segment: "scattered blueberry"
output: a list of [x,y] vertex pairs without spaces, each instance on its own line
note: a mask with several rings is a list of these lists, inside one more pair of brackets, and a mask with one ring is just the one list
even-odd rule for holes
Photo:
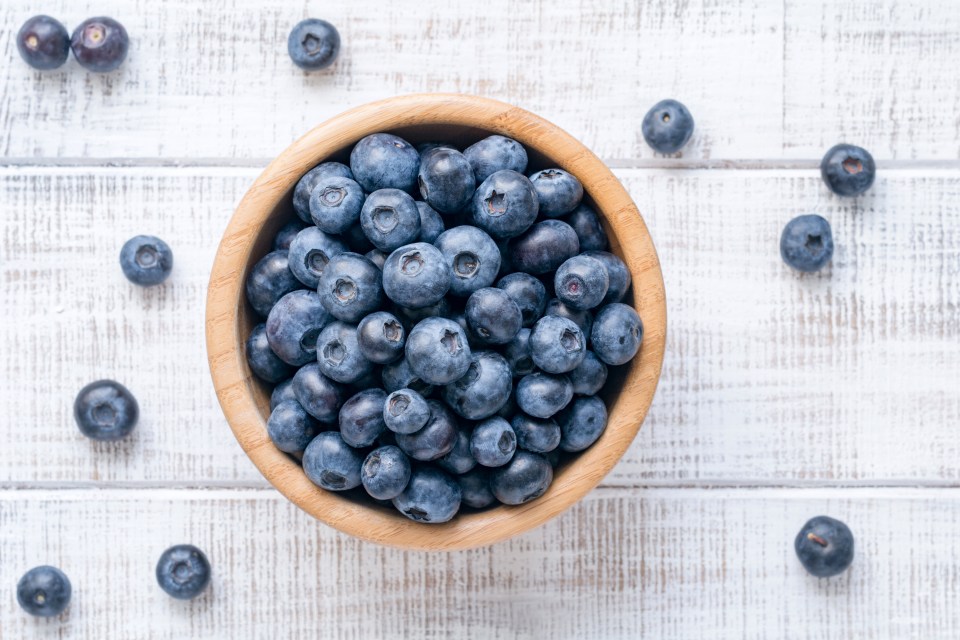
[[275,387],[271,393],[270,406],[271,411],[275,409],[281,402],[292,400],[296,400],[296,396],[293,384],[293,379],[291,378],[280,383]]
[[355,488],[361,484],[361,467],[364,459],[362,453],[348,445],[337,431],[326,431],[319,434],[312,440],[303,453],[302,465],[305,473],[312,482],[322,488],[333,491],[343,491]]
[[589,336],[593,323],[593,317],[590,311],[572,309],[556,298],[548,300],[544,311],[544,315],[564,317],[571,320],[580,327],[585,336]]
[[602,434],[606,427],[608,414],[603,401],[597,396],[576,397],[564,410],[558,414],[557,419],[562,435],[559,446],[563,451],[572,452],[582,451],[594,443]]
[[470,447],[470,436],[467,430],[462,429],[458,429],[457,438],[451,451],[441,458],[437,460],[437,464],[442,468],[452,474],[459,475],[468,472],[476,466],[477,462],[472,455]]
[[316,358],[316,341],[321,331],[330,319],[317,294],[308,290],[297,290],[283,296],[270,311],[266,323],[266,333],[269,346],[280,359],[293,366],[301,366]]
[[503,418],[495,416],[483,421],[476,425],[470,437],[470,451],[476,461],[483,466],[492,467],[499,467],[508,463],[515,453],[517,446],[517,438],[510,424]]
[[288,251],[281,250],[271,252],[258,261],[251,270],[246,281],[246,296],[251,305],[260,316],[267,317],[274,305],[285,295],[303,287],[302,283],[297,279],[289,268]]
[[70,36],[62,23],[47,15],[37,15],[27,20],[20,29],[17,35],[17,48],[24,61],[30,66],[38,70],[50,70],[58,68],[66,62],[70,47]]
[[411,389],[424,396],[429,396],[433,389],[432,385],[420,379],[413,371],[410,367],[407,359],[403,358],[392,363],[385,365],[382,371],[382,379],[383,387],[387,392],[391,392],[407,388]]
[[493,504],[496,500],[489,488],[489,482],[490,468],[479,466],[456,478],[461,488],[463,504],[474,509],[481,509]]
[[298,182],[294,189],[293,200],[294,209],[300,219],[306,223],[312,224],[310,205],[310,200],[315,187],[322,181],[335,177],[353,179],[353,175],[349,167],[339,162],[324,162],[307,172]]
[[112,441],[121,439],[129,435],[136,425],[139,417],[139,406],[134,396],[124,385],[112,380],[99,380],[86,385],[77,395],[74,405],[74,417],[80,430],[85,436],[98,441]]
[[356,394],[344,403],[340,410],[339,417],[339,424],[341,436],[347,444],[356,448],[362,448],[371,446],[385,429],[384,410],[387,394],[380,388],[370,388]]
[[45,565],[35,567],[26,572],[17,583],[17,600],[22,609],[31,615],[39,617],[50,617],[59,615],[65,610],[71,600],[72,588],[70,581],[62,571],[54,567]]
[[429,419],[431,414],[429,405],[421,394],[411,389],[404,388],[392,392],[386,398],[383,410],[383,419],[388,429],[395,433],[408,434],[415,433],[425,426]]
[[523,328],[518,333],[513,340],[505,345],[503,353],[512,372],[513,376],[518,377],[526,375],[533,372],[535,367],[532,357],[530,341],[531,329]]
[[157,564],[155,574],[159,585],[167,594],[176,599],[185,600],[193,599],[202,593],[208,586],[211,578],[211,566],[205,554],[198,548],[192,545],[180,544],[169,548],[163,552]]
[[521,312],[522,326],[530,328],[543,314],[546,303],[546,288],[540,280],[527,273],[515,272],[505,276],[497,282],[496,287],[503,290],[517,305]]
[[551,168],[537,172],[530,176],[530,180],[536,191],[539,203],[539,212],[543,217],[554,218],[566,215],[574,210],[581,202],[584,192],[581,184],[577,178],[562,169],[556,168]]
[[452,272],[442,253],[431,244],[420,242],[400,247],[391,253],[383,267],[383,289],[387,296],[394,302],[404,307],[415,308],[427,307],[440,301],[451,287]]
[[332,380],[342,383],[351,383],[355,382],[370,372],[373,364],[364,357],[359,347],[357,333],[357,327],[340,321],[334,321],[324,327],[316,341],[316,356],[321,373]]
[[573,228],[578,238],[580,251],[586,252],[593,251],[603,251],[609,248],[609,240],[597,214],[593,208],[586,204],[582,203],[566,218],[566,222]]
[[498,353],[491,351],[477,351],[472,353],[469,366],[465,374],[458,379],[444,387],[442,396],[447,405],[460,416],[470,420],[479,420],[493,415],[509,400],[512,389],[512,371],[506,360]]
[[420,235],[417,241],[432,244],[445,230],[445,225],[440,214],[426,203],[421,201],[415,202],[420,215]]
[[604,304],[622,301],[630,287],[632,278],[629,270],[623,260],[614,254],[604,251],[585,251],[582,255],[598,260],[605,266],[608,276],[608,287],[607,292],[603,299]]
[[378,133],[363,138],[354,146],[350,156],[350,167],[357,182],[369,193],[386,188],[394,188],[411,193],[416,185],[420,162],[420,155],[410,143],[392,134]]
[[319,425],[312,416],[308,414],[301,404],[295,400],[287,400],[282,402],[272,410],[267,423],[268,434],[276,447],[282,451],[289,453],[302,452],[320,430]]
[[821,174],[822,178],[832,192],[840,196],[852,197],[861,195],[871,187],[875,179],[876,173],[876,166],[872,155],[863,148],[848,144],[838,144],[827,151],[821,162]]
[[556,375],[540,372],[536,372],[521,378],[517,385],[516,394],[516,401],[521,410],[530,415],[539,418],[549,418],[565,407],[571,400],[573,396],[572,384],[566,375]]
[[470,211],[472,223],[496,238],[512,238],[525,232],[536,220],[539,207],[536,191],[529,179],[516,171],[502,170],[493,174],[483,181],[474,194]]
[[500,268],[500,254],[496,244],[488,234],[475,227],[465,225],[455,227],[443,232],[434,242],[434,246],[442,253],[452,272],[452,277],[449,293],[455,296],[467,297],[478,289],[491,286],[496,278]]
[[528,156],[522,145],[513,139],[498,135],[492,135],[466,148],[464,154],[472,167],[477,185],[495,173],[502,170],[509,170],[520,173],[525,173],[528,161]]
[[529,349],[534,364],[545,372],[554,374],[567,373],[577,368],[584,359],[586,352],[586,340],[580,328],[572,321],[566,318],[548,315],[543,317],[534,325],[529,338]]
[[290,270],[300,282],[310,288],[317,288],[322,274],[328,263],[334,256],[348,251],[346,245],[337,238],[329,235],[316,227],[311,226],[302,230],[291,243],[288,252],[288,262]]
[[846,570],[854,559],[854,538],[852,532],[844,522],[825,516],[818,516],[808,521],[799,532],[795,540],[795,551],[801,563],[810,574],[822,578],[835,576]]
[[125,28],[117,21],[108,17],[96,17],[85,20],[74,30],[71,40],[71,48],[75,57],[80,65],[92,72],[110,72],[118,68],[126,58],[129,47],[129,39]]
[[516,452],[509,464],[494,470],[491,474],[490,481],[490,488],[493,494],[500,502],[510,505],[517,505],[525,503],[542,496],[549,487],[553,479],[553,470],[550,464],[544,456],[521,450]]
[[293,241],[300,232],[308,226],[298,219],[289,222],[283,225],[275,235],[272,250],[288,250]]
[[598,259],[581,254],[573,257],[564,262],[555,273],[554,282],[555,295],[567,306],[574,309],[591,309],[599,305],[606,296],[609,285],[609,276],[606,266]]
[[640,318],[633,308],[621,303],[613,303],[600,308],[594,320],[590,335],[591,344],[595,355],[607,365],[622,365],[631,360],[639,350],[643,337],[643,326]]
[[535,453],[547,453],[557,448],[561,441],[561,428],[554,419],[539,419],[520,413],[512,417],[511,424],[517,440],[517,446],[521,449]]
[[409,483],[402,493],[393,499],[394,506],[407,517],[414,521],[428,523],[443,523],[453,518],[459,510],[462,496],[459,484],[450,476],[441,470],[429,467],[418,467],[413,469]]
[[339,175],[327,175],[317,181],[309,196],[309,214],[312,221],[321,231],[332,234],[342,234],[359,220],[361,210],[365,200],[365,195],[361,186],[355,181],[350,178]]
[[406,487],[411,477],[411,464],[406,455],[397,446],[383,446],[371,452],[366,458],[361,468],[361,481],[365,489],[370,496],[379,500],[390,500],[397,497]]
[[582,362],[568,374],[573,386],[573,390],[576,395],[593,395],[599,392],[606,382],[608,374],[607,366],[591,351],[587,351]]
[[442,214],[452,214],[460,211],[468,205],[476,187],[473,169],[466,157],[457,150],[445,147],[439,147],[422,153],[418,176],[419,191],[424,200],[432,207]]
[[317,291],[321,305],[330,315],[339,320],[355,323],[379,308],[381,304],[383,291],[381,270],[368,258],[352,252],[344,252],[332,256],[320,274]]
[[123,246],[120,253],[120,265],[125,276],[130,282],[142,286],[150,286],[159,284],[166,280],[173,268],[173,253],[169,246],[162,240],[154,236],[138,235],[128,240]]
[[324,20],[311,18],[299,22],[291,31],[288,38],[288,52],[293,62],[300,68],[308,71],[324,69],[329,67],[334,63],[338,56],[341,44],[340,36],[336,28],[330,23]]
[[414,200],[408,193],[395,188],[385,188],[370,193],[363,205],[360,216],[360,222],[366,236],[375,247],[385,252],[389,252],[416,240],[420,234],[420,212]]
[[345,398],[345,393],[343,387],[321,373],[318,363],[314,362],[299,369],[295,375],[292,382],[295,398],[307,412],[319,421],[326,424],[332,424],[337,422],[340,408]]
[[421,380],[433,385],[444,385],[458,379],[466,373],[470,365],[471,352],[465,334],[458,324],[446,318],[432,317],[421,321],[412,329],[408,337],[405,348],[406,359],[411,369]]
[[834,247],[831,227],[828,221],[819,215],[809,214],[793,218],[785,227],[782,233],[780,241],[780,249],[781,257],[787,265],[799,271],[806,272],[814,272],[823,268],[832,258]]
[[357,328],[357,337],[360,350],[364,357],[371,362],[382,364],[393,362],[404,355],[404,350],[406,334],[399,320],[393,315],[387,312],[380,311],[368,315],[362,319]]
[[496,288],[489,287],[476,290],[468,299],[464,310],[470,330],[484,341],[491,344],[506,344],[514,338],[522,327],[522,315],[519,307],[504,290]]
[[565,222],[550,219],[540,222],[532,226],[527,232],[511,241],[509,247],[510,260],[515,270],[536,275],[544,274],[556,270],[564,261],[580,253],[579,240],[573,228]]
[[675,100],[668,99],[659,102],[650,109],[645,116],[642,123],[642,133],[648,145],[660,153],[669,154],[677,152],[689,141],[694,129],[694,121],[690,113],[683,104]]
[[452,414],[442,403],[429,399],[427,403],[430,409],[430,417],[424,427],[411,434],[396,433],[397,444],[407,455],[416,460],[423,461],[435,460],[444,456],[452,450],[456,442],[458,429],[457,424]]
[[291,377],[294,372],[293,368],[278,357],[271,349],[266,334],[266,328],[264,323],[259,323],[252,331],[246,342],[246,358],[252,372],[259,378],[270,383],[277,383]]

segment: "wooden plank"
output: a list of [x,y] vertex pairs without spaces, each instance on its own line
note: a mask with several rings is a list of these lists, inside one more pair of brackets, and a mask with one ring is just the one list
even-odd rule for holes
[[[815,171],[685,171],[619,170],[619,174],[647,219],[663,262],[669,309],[668,350],[661,383],[647,422],[627,456],[606,481],[608,485],[866,483],[957,484],[954,426],[960,421],[960,392],[955,385],[960,359],[960,171],[885,171],[870,194],[854,202],[828,196]],[[118,482],[263,484],[225,426],[209,382],[202,337],[205,286],[218,239],[233,206],[257,172],[252,169],[101,168],[10,168],[0,170],[2,228],[0,275],[6,318],[0,325],[0,340],[11,357],[2,358],[0,404],[9,426],[0,455],[0,483]],[[143,421],[130,443],[93,446],[74,428],[70,406],[79,387],[98,377],[114,377],[129,385],[141,400]],[[832,220],[837,246],[833,266],[821,275],[799,277],[781,264],[777,249],[780,230],[790,216],[816,210]],[[161,289],[143,290],[127,285],[115,263],[120,245],[140,231],[166,237],[177,255],[173,280]]]
[[[684,157],[776,157],[781,149],[782,5],[758,0],[731,3],[720,0],[694,0],[683,3],[613,0],[567,3],[540,0],[518,6],[510,0],[452,5],[439,0],[411,3],[387,3],[371,0],[324,4],[320,14],[339,28],[344,42],[340,61],[330,73],[306,74],[289,62],[286,38],[293,25],[307,15],[306,2],[272,5],[256,0],[211,0],[200,5],[190,0],[101,0],[95,10],[123,21],[132,39],[130,57],[120,72],[106,76],[88,75],[72,60],[60,71],[39,75],[16,58],[14,29],[37,10],[28,0],[7,0],[0,5],[0,20],[11,27],[0,32],[0,50],[10,62],[0,69],[0,157],[269,158],[321,121],[352,106],[398,94],[417,92],[467,92],[504,100],[537,112],[567,129],[604,158],[654,157],[639,133],[642,116],[658,100],[672,96],[686,102],[700,127]],[[71,29],[90,12],[68,0],[51,0],[42,10],[63,20]]]
[[[570,638],[881,638],[898,637],[955,638],[960,632],[956,531],[960,523],[960,495],[956,490],[697,490],[599,491],[554,522],[514,540],[472,551],[435,554],[387,549],[354,540],[314,522],[272,491],[25,491],[0,493],[0,579],[7,594],[0,620],[5,639],[58,634],[63,638],[226,638],[301,637],[342,639],[384,637]],[[846,520],[856,535],[857,555],[850,571],[832,580],[808,577],[792,553],[793,538],[806,519],[824,512]],[[193,603],[174,602],[159,590],[152,575],[158,555],[170,544],[194,543],[207,551],[215,571],[210,591]],[[44,621],[29,618],[14,605],[11,588],[23,571],[41,562],[59,565],[73,580],[74,602],[62,618]]]
[[960,53],[960,13],[954,0],[925,0],[919,3],[900,0],[861,0],[848,2],[791,0],[785,2],[784,98],[783,125],[784,156],[821,158],[827,149],[841,140],[867,147],[877,158],[905,160],[955,160],[960,157],[960,85],[956,81],[956,68]]

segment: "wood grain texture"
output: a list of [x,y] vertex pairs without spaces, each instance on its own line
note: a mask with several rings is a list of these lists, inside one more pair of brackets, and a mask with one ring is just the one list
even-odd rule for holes
[[[957,529],[960,525],[960,494],[955,490],[665,490],[597,492],[556,520],[519,538],[482,549],[441,554],[393,550],[360,542],[317,523],[273,491],[34,491],[0,493],[0,584],[11,586],[26,569],[40,563],[55,563],[72,578],[73,602],[62,618],[44,621],[29,618],[14,605],[12,591],[5,587],[0,616],[4,639],[49,637],[149,639],[294,638],[624,638],[742,639],[795,638],[955,638],[960,632]],[[845,518],[858,538],[852,570],[833,580],[818,580],[805,574],[792,552],[793,537],[807,519],[824,511]],[[194,543],[209,554],[214,573],[210,591],[194,602],[173,601],[159,590],[153,575],[156,560],[167,545]]]
[[[671,327],[661,384],[643,430],[605,483],[613,486],[830,483],[851,484],[958,484],[954,427],[960,420],[960,314],[960,171],[882,171],[871,194],[855,202],[830,197],[814,171],[677,171],[619,170],[619,176],[646,217],[664,265]],[[259,171],[251,169],[19,169],[0,169],[0,285],[7,304],[0,340],[15,356],[1,359],[0,405],[10,417],[0,452],[0,483],[70,482],[233,483],[261,485],[262,479],[233,440],[217,406],[202,351],[205,285],[218,239],[235,205]],[[86,381],[114,376],[139,395],[143,421],[129,445],[92,445],[77,433],[70,414],[74,394]],[[780,263],[777,246],[781,226],[793,215],[816,210],[832,220],[837,246],[833,265],[821,276],[796,276]],[[143,230],[169,239],[177,256],[173,280],[164,288],[143,291],[125,283],[115,260],[124,239]]]

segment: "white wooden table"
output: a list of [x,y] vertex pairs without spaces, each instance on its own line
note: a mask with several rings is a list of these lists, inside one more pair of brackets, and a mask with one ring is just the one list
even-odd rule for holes
[[[102,0],[98,2],[5,0],[0,6],[0,288],[3,312],[0,322],[0,638],[569,638],[960,638],[960,142],[960,13],[955,0],[537,1],[268,3],[258,0]],[[601,488],[560,518],[533,532],[490,548],[443,555],[396,551],[355,541],[309,519],[268,486],[236,444],[220,413],[208,377],[202,336],[205,287],[217,241],[238,199],[268,160],[307,128],[344,109],[376,98],[418,91],[464,91],[499,98],[541,113],[581,139],[615,168],[649,223],[659,249],[668,291],[669,342],[660,389],[641,435]],[[134,41],[121,72],[106,77],[86,74],[72,60],[64,71],[37,75],[18,60],[13,35],[24,19],[41,10],[73,25],[99,12],[121,19]],[[100,446],[81,437],[72,420],[72,399],[82,385],[101,376],[124,381],[141,400],[142,420],[129,442]],[[858,555],[850,572],[828,582],[807,577],[793,555],[792,537],[807,518],[823,513],[844,519],[857,535]],[[837,246],[832,266],[820,275],[797,277],[778,259],[778,234],[789,217],[814,210],[832,220]],[[194,603],[173,602],[156,587],[152,568],[164,547],[189,541],[207,550],[216,570],[211,591]],[[838,140],[866,146],[879,161],[875,188],[857,201],[831,197],[819,179],[818,158]],[[24,570],[41,562],[61,566],[75,583],[70,612],[55,620],[32,620],[16,607],[13,585]],[[345,45],[334,72],[306,75],[291,65],[284,48],[289,27],[308,14],[327,18],[339,27]],[[134,233],[157,233],[174,247],[177,265],[169,285],[147,291],[127,285],[116,264],[120,245]],[[695,116],[698,131],[681,157],[659,158],[642,141],[639,122],[648,107],[665,96],[683,100]]]

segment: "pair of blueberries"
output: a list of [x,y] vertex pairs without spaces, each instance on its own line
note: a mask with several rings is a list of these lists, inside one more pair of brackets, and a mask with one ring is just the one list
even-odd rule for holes
[[129,37],[122,24],[110,17],[96,17],[85,20],[76,28],[71,36],[61,22],[47,15],[37,15],[27,20],[18,32],[16,41],[19,53],[26,63],[37,70],[50,70],[58,68],[65,63],[71,50],[80,65],[90,71],[103,73],[113,71],[123,63],[129,50]]

